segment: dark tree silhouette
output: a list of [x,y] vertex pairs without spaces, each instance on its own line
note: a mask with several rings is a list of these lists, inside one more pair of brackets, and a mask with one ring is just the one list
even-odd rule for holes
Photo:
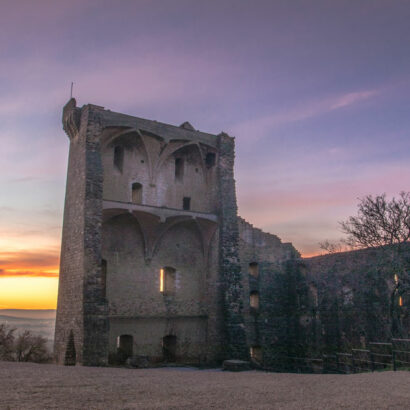
[[13,360],[14,342],[15,336],[14,338],[14,333],[16,329],[10,327],[5,324],[0,324],[0,360]]

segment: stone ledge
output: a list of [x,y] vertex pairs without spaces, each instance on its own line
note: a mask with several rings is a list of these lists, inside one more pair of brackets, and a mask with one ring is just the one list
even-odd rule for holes
[[234,372],[251,370],[251,366],[250,362],[246,361],[238,360],[234,360],[230,359],[232,360],[225,360],[223,363],[223,370],[230,371],[236,371]]

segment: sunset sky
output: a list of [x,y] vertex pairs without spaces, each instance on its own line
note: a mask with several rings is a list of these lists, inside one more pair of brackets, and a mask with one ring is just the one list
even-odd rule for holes
[[337,222],[355,213],[358,197],[386,192],[390,197],[410,188],[410,0],[291,0],[249,1],[235,0],[92,1],[0,0],[0,309],[19,308],[43,309],[55,307],[68,146],[61,124],[61,109],[70,96],[70,82],[74,81],[74,95],[79,105],[93,103],[115,111],[178,125],[187,120],[196,128],[211,133],[227,132],[236,138],[236,175],[239,212],[249,222],[294,244],[305,256],[320,253],[318,241],[341,238]]

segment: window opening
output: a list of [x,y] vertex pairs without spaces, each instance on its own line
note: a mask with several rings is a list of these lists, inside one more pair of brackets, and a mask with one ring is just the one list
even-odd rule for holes
[[176,271],[174,268],[170,267],[165,267],[161,269],[160,270],[160,292],[164,295],[170,295],[174,293],[175,293]]
[[252,291],[250,294],[250,307],[254,309],[259,309],[259,293],[256,291]]
[[258,362],[262,362],[262,348],[259,346],[251,346],[250,349],[250,358]]
[[190,204],[191,198],[189,197],[184,197],[183,200],[183,210],[190,210]]
[[142,204],[142,186],[140,183],[136,182],[132,184],[132,203],[137,204]]
[[258,268],[258,263],[254,262],[251,262],[249,265],[249,274],[255,277],[258,277],[259,273]]
[[172,335],[168,335],[164,337],[163,336],[163,341],[162,345],[163,349],[163,355],[164,361],[169,362],[175,362],[176,360],[176,350],[177,340],[176,336]]
[[183,182],[184,168],[184,162],[182,158],[175,158],[175,181]]
[[123,169],[124,153],[124,149],[123,147],[118,145],[119,146],[115,146],[114,151],[114,165],[121,173]]
[[215,153],[207,153],[205,160],[206,165],[209,169],[210,168],[214,166],[216,161],[216,157]]
[[106,296],[107,278],[107,261],[104,259],[102,259],[101,264],[101,279],[102,297],[105,298]]
[[131,335],[122,335],[117,337],[117,353],[118,361],[121,363],[125,363],[126,360],[133,355],[133,336]]

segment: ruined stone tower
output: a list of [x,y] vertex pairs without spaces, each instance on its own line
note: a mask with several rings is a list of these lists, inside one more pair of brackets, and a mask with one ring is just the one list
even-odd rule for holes
[[110,357],[120,354],[124,357],[133,355],[146,356],[151,361],[215,362],[225,358],[248,358],[248,351],[243,312],[243,278],[239,256],[239,236],[234,174],[234,139],[225,134],[213,135],[196,131],[187,121],[179,127],[112,112],[96,105],[77,106],[72,98],[63,109],[63,126],[70,140],[70,147],[62,240],[60,276],[55,338],[55,358],[58,363],[78,363],[86,365],[105,365]]

